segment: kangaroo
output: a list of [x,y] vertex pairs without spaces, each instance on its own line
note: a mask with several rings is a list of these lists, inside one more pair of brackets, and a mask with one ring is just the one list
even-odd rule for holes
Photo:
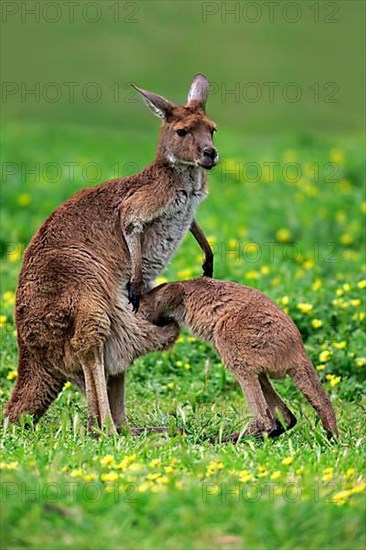
[[[182,282],[166,283],[155,288],[144,296],[142,305],[146,318],[156,325],[163,325],[173,319],[185,325],[194,335],[211,343],[221,357],[226,366],[235,376],[241,385],[251,411],[254,416],[244,435],[259,436],[265,432],[270,437],[277,436],[296,425],[296,418],[271,385],[268,376],[275,378],[283,378],[288,374],[314,408],[320,418],[329,438],[338,435],[335,415],[329,399],[323,389],[316,372],[305,350],[300,333],[295,324],[271,299],[258,290],[232,282],[221,281],[204,277]],[[238,440],[240,434],[236,433],[225,438],[234,442]]]
[[37,419],[42,416],[61,390],[65,381],[70,380],[85,390],[88,404],[88,426],[92,426],[96,419],[99,426],[114,424],[117,428],[126,423],[124,397],[125,371],[134,359],[149,352],[166,349],[173,344],[178,334],[178,325],[172,322],[165,327],[154,327],[138,313],[141,294],[152,286],[152,282],[168,263],[187,231],[191,231],[204,253],[203,271],[206,276],[213,276],[213,255],[208,242],[194,218],[196,207],[207,196],[208,188],[205,172],[217,165],[218,155],[213,143],[215,124],[204,114],[210,86],[205,76],[197,74],[192,81],[185,106],[179,106],[158,95],[134,86],[152,112],[163,120],[155,161],[141,172],[129,177],[112,180],[79,192],[57,208],[37,231],[25,253],[17,287],[15,316],[19,354],[18,378],[5,412],[10,421],[17,422],[22,412],[32,415]]

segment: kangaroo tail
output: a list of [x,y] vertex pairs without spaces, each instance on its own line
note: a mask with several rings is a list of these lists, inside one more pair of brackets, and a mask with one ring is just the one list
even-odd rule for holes
[[12,422],[18,422],[21,414],[28,414],[33,416],[37,420],[44,414],[61,390],[66,380],[58,372],[52,372],[52,367],[45,361],[39,357],[31,353],[21,345],[19,352],[19,357],[18,376],[13,391],[4,411],[5,415]]

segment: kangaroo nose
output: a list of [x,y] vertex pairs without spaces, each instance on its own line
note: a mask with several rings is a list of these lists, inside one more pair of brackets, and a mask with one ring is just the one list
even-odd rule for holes
[[217,156],[217,152],[215,148],[213,147],[205,147],[203,150],[203,155],[208,157],[212,160],[216,160],[215,159]]

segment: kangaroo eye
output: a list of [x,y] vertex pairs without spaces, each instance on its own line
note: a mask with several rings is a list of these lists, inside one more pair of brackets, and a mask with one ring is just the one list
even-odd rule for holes
[[213,136],[216,131],[217,133],[217,129],[216,128],[212,128],[211,131],[211,136]]
[[189,132],[185,129],[184,128],[176,130],[176,133],[179,135],[177,136],[183,137],[187,135],[188,133]]

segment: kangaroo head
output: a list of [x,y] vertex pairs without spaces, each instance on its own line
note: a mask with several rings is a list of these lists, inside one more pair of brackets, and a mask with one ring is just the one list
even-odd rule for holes
[[186,105],[182,106],[174,104],[163,97],[133,86],[141,95],[149,108],[154,114],[163,120],[158,149],[158,158],[162,158],[172,164],[183,165],[199,166],[209,170],[218,163],[218,154],[213,142],[213,136],[216,129],[215,124],[205,115],[205,108],[209,90],[209,82],[203,74],[197,74],[194,78],[190,87]]
[[183,284],[177,282],[175,283],[163,283],[142,296],[141,306],[141,310],[146,319],[155,324],[163,325],[169,322],[171,315],[174,319],[177,313],[177,308],[182,305],[184,298],[184,289]]

